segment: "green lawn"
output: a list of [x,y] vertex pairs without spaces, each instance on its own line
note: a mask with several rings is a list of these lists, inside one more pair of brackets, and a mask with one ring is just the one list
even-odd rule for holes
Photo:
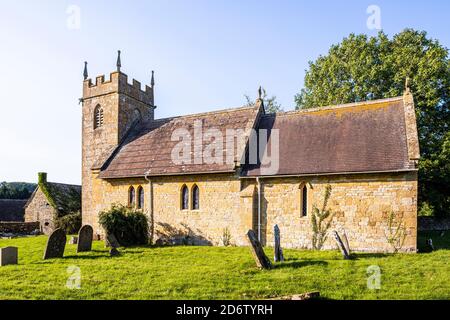
[[[322,297],[329,299],[450,299],[450,231],[444,238],[436,234],[427,234],[420,238],[421,243],[425,237],[433,237],[435,246],[441,249],[432,253],[385,255],[357,254],[355,260],[345,261],[337,251],[324,251],[320,252],[293,250],[285,250],[286,261],[270,271],[261,271],[256,268],[248,247],[225,248],[221,247],[164,247],[160,248],[142,247],[123,249],[120,257],[110,258],[102,242],[95,242],[91,253],[76,254],[74,245],[66,245],[65,258],[43,261],[42,256],[46,240],[45,236],[0,241],[0,246],[19,246],[19,265],[0,267],[0,299],[260,299],[319,290]],[[368,290],[366,268],[371,265],[379,265],[382,273],[380,290]],[[68,266],[78,266],[81,270],[81,290],[67,289],[66,284],[69,275],[67,271]],[[272,248],[266,248],[267,256],[272,257]]]

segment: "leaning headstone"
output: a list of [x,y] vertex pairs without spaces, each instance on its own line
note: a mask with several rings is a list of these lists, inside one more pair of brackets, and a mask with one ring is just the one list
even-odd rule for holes
[[434,247],[432,239],[431,238],[427,240],[427,244],[429,249],[431,250],[429,251],[434,251]]
[[114,234],[107,234],[105,238],[105,243],[106,247],[109,247],[116,248],[120,247],[120,244]]
[[350,258],[349,254],[342,241],[339,235],[335,230],[333,233],[333,234],[337,244],[344,257],[344,259],[350,259]]
[[342,240],[346,250],[349,256],[351,254],[351,250],[350,249],[348,240],[345,230],[343,230]]
[[275,249],[274,258],[275,263],[276,262],[283,262],[284,260],[284,258],[281,246],[280,234],[280,230],[277,224],[274,227]]
[[91,251],[92,247],[93,233],[93,228],[89,225],[84,225],[84,227],[83,225],[79,231],[78,238],[78,240],[77,253]]
[[69,244],[77,244],[78,242],[78,237],[74,236],[72,236],[69,241]]
[[0,248],[0,266],[13,265],[17,264],[18,262],[18,248],[16,247],[7,247],[3,248]]
[[64,251],[67,239],[66,234],[63,229],[55,229],[50,235],[48,239],[43,258],[45,260],[46,259],[57,258],[62,258],[64,254]]
[[247,236],[251,246],[253,256],[258,267],[264,269],[271,269],[272,265],[270,261],[267,256],[266,256],[260,243],[254,231],[253,230],[249,230],[247,234]]
[[118,248],[112,247],[109,251],[109,253],[111,257],[118,256],[120,255],[120,252],[116,249]]

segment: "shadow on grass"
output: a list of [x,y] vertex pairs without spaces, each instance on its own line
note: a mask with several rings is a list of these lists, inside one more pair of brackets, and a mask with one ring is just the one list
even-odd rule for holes
[[352,253],[350,256],[350,260],[356,260],[370,258],[384,258],[388,257],[393,254],[379,253],[366,253],[360,252],[362,253]]
[[329,262],[318,260],[298,260],[294,261],[286,261],[282,263],[277,263],[273,264],[273,269],[278,269],[291,268],[293,269],[300,268],[308,266],[327,266]]

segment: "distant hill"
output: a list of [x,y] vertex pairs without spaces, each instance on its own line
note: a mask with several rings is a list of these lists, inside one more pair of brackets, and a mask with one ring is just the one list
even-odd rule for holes
[[36,188],[36,184],[32,183],[20,182],[0,182],[0,199],[28,199]]

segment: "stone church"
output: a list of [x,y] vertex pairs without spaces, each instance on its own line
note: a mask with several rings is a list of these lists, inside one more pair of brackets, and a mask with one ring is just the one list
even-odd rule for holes
[[[155,118],[154,83],[153,72],[150,85],[142,88],[140,82],[129,79],[121,70],[120,53],[116,70],[106,80],[103,75],[96,77],[95,83],[89,78],[85,64],[82,104],[82,206],[83,224],[91,224],[98,235],[104,235],[98,223],[98,213],[116,203],[143,210],[149,219],[152,241],[170,241],[184,237],[195,244],[223,245],[225,241],[234,245],[247,245],[245,234],[250,229],[255,230],[263,244],[270,246],[274,243],[273,227],[277,224],[281,231],[281,246],[292,248],[311,248],[312,229],[311,218],[314,208],[323,208],[325,187],[331,186],[331,194],[326,207],[333,213],[330,230],[345,231],[351,248],[356,251],[383,252],[392,250],[388,240],[391,229],[389,218],[393,213],[405,236],[401,252],[417,252],[417,171],[419,148],[413,97],[407,86],[401,97],[272,114],[265,113],[263,101],[258,98],[255,105],[162,119]],[[335,248],[334,240],[330,235],[323,248]],[[271,169],[266,168],[269,162],[277,163]]]

